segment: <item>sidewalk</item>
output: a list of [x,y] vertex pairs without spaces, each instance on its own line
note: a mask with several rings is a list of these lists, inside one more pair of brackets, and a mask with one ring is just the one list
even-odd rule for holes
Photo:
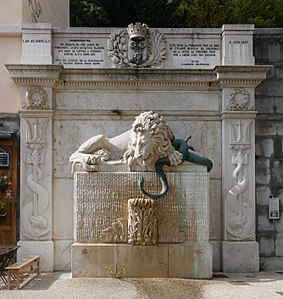
[[71,278],[71,274],[66,272],[56,272],[52,273],[43,273],[35,277],[27,277],[21,285],[21,289],[17,290],[7,290],[7,286],[0,284],[0,299],[46,299],[50,298],[71,299],[88,299],[92,298],[107,299],[190,299],[218,299],[222,298],[237,299],[248,299],[252,298],[259,299],[283,299],[283,272],[264,272],[245,274],[227,273],[215,273],[213,279],[209,280],[173,279],[120,279],[108,278],[104,279],[86,278]]

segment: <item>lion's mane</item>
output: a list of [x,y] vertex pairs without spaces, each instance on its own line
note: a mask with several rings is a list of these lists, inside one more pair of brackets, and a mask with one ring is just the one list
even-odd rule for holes
[[129,145],[127,150],[124,155],[124,161],[132,171],[133,166],[136,162],[134,156],[134,149],[132,145],[132,141],[138,133],[143,134],[146,136],[150,143],[151,149],[155,152],[156,158],[154,162],[158,159],[163,157],[170,156],[174,151],[172,144],[172,140],[176,139],[172,131],[163,119],[159,114],[152,111],[148,111],[140,114],[141,115],[137,116],[133,124],[129,140]]

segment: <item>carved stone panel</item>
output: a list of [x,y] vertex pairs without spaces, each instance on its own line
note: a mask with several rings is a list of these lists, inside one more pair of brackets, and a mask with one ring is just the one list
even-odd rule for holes
[[[75,242],[88,243],[114,242],[127,243],[128,239],[127,221],[128,217],[128,200],[143,197],[138,188],[138,182],[142,174],[145,181],[144,187],[151,193],[157,193],[161,188],[159,180],[155,173],[149,172],[144,173],[134,172],[125,173],[113,172],[109,173],[103,172],[95,173],[77,172],[75,176],[74,197],[75,201],[74,212],[74,236]],[[208,215],[208,175],[204,166],[199,166],[200,172],[182,172],[167,173],[168,181],[170,185],[168,194],[157,202],[156,216],[158,227],[158,232],[157,243],[181,243],[185,241],[208,241],[208,226],[209,222]]]
[[50,175],[47,170],[48,168],[49,157],[47,151],[50,145],[48,141],[50,134],[49,130],[51,123],[50,118],[22,118],[21,121],[22,126],[21,161],[21,240],[49,240],[51,237],[51,225],[50,202],[49,181]]
[[225,197],[225,231],[227,240],[253,240],[255,237],[255,205],[253,191],[254,180],[253,161],[252,153],[254,148],[251,136],[251,130],[253,127],[253,121],[249,119],[235,119],[229,121],[228,125],[229,137],[229,145],[230,161],[227,161],[227,165],[226,169],[230,171],[226,173],[227,193]]

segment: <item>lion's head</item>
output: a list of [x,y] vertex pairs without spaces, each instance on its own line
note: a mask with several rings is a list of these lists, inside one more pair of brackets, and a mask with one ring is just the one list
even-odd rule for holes
[[129,167],[130,171],[139,171],[154,170],[155,162],[160,158],[172,155],[175,150],[174,149],[171,142],[174,138],[173,132],[171,130],[159,114],[149,111],[140,114],[133,123],[128,145],[128,148],[124,155],[124,159],[127,166]]

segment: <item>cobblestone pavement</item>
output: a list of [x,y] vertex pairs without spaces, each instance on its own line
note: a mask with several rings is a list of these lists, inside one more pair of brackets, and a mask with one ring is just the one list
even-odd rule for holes
[[0,299],[27,299],[54,298],[67,299],[80,298],[87,299],[92,298],[115,299],[185,299],[218,299],[220,298],[239,299],[243,298],[248,299],[252,298],[259,299],[274,299],[279,298],[283,299],[283,273],[277,272],[241,273],[242,274],[230,273],[215,273],[213,278],[209,280],[175,279],[128,279],[105,278],[101,279],[89,278],[72,278],[70,273],[55,272],[53,273],[43,273],[37,276],[31,275],[24,277],[19,290],[8,290],[6,285],[0,283]]

